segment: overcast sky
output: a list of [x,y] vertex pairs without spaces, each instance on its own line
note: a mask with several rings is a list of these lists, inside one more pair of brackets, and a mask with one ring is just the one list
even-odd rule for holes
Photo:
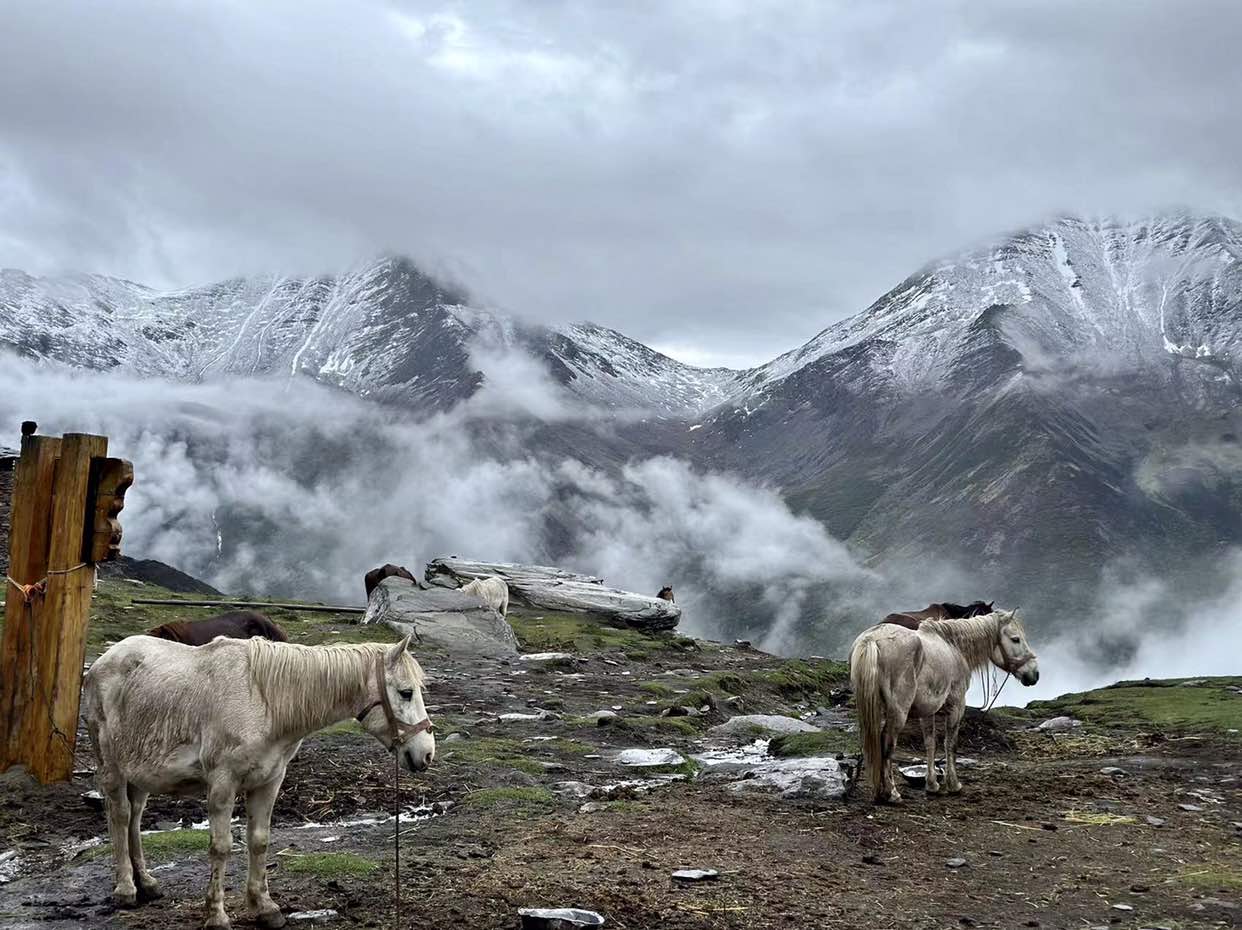
[[692,361],[741,364],[767,359],[864,306],[930,258],[1059,211],[1140,213],[1175,203],[1242,217],[1242,5],[1237,2],[855,2],[600,2],[472,0],[468,3],[57,2],[5,3],[0,16],[0,264],[40,272],[69,269],[114,273],[159,286],[201,283],[242,272],[335,270],[381,251],[403,252],[468,284],[478,299],[543,321],[591,318]]

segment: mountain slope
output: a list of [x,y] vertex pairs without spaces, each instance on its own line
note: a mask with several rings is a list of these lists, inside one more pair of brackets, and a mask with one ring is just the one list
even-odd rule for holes
[[1242,225],[1218,218],[1178,216],[1131,224],[1066,218],[921,270],[860,314],[829,328],[804,346],[742,376],[748,390],[702,420],[693,435],[694,455],[719,467],[737,468],[780,485],[790,499],[881,563],[927,574],[930,592],[938,590],[934,564],[961,565],[990,596],[1068,606],[1093,594],[1105,565],[1124,559],[1151,570],[1199,580],[1212,555],[1242,542],[1242,425],[1238,363],[1242,334]]
[[776,485],[797,508],[816,516],[866,559],[926,579],[928,600],[986,596],[1072,609],[1093,597],[1106,566],[1120,561],[1198,584],[1224,549],[1242,542],[1242,225],[1224,218],[1181,213],[1132,222],[1065,217],[927,265],[855,316],[828,327],[805,345],[747,372],[699,369],[676,362],[610,329],[583,323],[548,329],[471,306],[464,294],[434,282],[407,261],[389,258],[334,278],[237,280],[170,294],[96,275],[51,280],[0,272],[0,341],[25,355],[88,367],[194,380],[238,374],[301,375],[420,411],[446,410],[473,394],[488,376],[488,352],[514,347],[535,358],[571,395],[600,408],[640,412],[599,429],[587,421],[542,424],[523,434],[522,447],[615,470],[631,458],[668,453]]
[[521,322],[496,312],[470,307],[466,296],[425,276],[409,260],[388,258],[336,277],[237,279],[178,292],[158,292],[131,282],[93,274],[47,280],[11,270],[0,271],[0,342],[21,354],[82,367],[196,381],[230,375],[302,375],[375,399],[406,404],[421,410],[445,410],[475,393],[483,377],[471,354],[478,347],[519,348],[543,360],[553,376],[578,398],[607,408],[635,408],[671,414],[688,414],[722,402],[735,373],[683,365],[611,330],[585,323],[550,329]]

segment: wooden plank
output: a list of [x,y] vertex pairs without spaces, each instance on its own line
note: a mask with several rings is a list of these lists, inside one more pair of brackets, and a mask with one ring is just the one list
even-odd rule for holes
[[[60,449],[60,438],[24,435],[21,444],[21,456],[15,470],[11,509],[9,578],[21,585],[33,585],[43,580],[46,575],[51,523],[52,488]],[[22,738],[26,713],[30,705],[34,688],[36,643],[33,635],[43,599],[36,594],[29,605],[6,578],[5,624],[0,647],[0,771],[24,761]]]
[[49,548],[47,589],[36,632],[37,684],[27,719],[30,772],[44,784],[72,777],[88,621],[95,574],[94,566],[83,561],[83,542],[88,512],[93,521],[94,506],[88,507],[87,494],[90,482],[92,458],[106,456],[107,437],[73,433],[63,436],[53,491],[51,544]]
[[87,500],[91,513],[85,529],[86,535],[82,560],[93,563],[116,560],[119,556],[122,536],[121,524],[117,518],[124,505],[125,492],[132,486],[134,478],[133,466],[129,461],[116,458],[99,458],[92,461],[90,485]]
[[330,613],[365,614],[367,608],[326,605],[314,605],[290,603],[278,603],[254,601],[222,600],[199,600],[132,598],[130,603],[144,605],[201,607],[218,608],[270,608],[309,612]]

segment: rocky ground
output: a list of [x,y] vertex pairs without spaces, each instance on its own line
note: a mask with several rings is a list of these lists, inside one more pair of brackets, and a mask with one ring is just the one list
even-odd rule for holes
[[[574,616],[516,611],[510,616],[525,652],[543,657],[504,661],[420,655],[430,678],[429,700],[440,740],[438,760],[424,776],[402,775],[396,794],[390,756],[351,723],[309,738],[290,770],[275,815],[271,881],[274,895],[298,925],[443,928],[516,928],[521,906],[573,906],[599,911],[617,928],[884,927],[1233,927],[1242,916],[1242,678],[1106,689],[1021,712],[995,712],[968,727],[962,796],[931,799],[909,786],[905,806],[874,808],[856,792],[840,796],[856,750],[841,664],[825,660],[787,661],[746,649],[603,628]],[[113,911],[104,814],[90,796],[90,751],[83,737],[72,783],[40,788],[15,772],[0,777],[0,926],[172,928],[199,926],[207,872],[201,801],[155,798],[148,809],[146,848],[167,893],[163,900],[134,911]],[[184,612],[131,605],[131,595],[159,593],[131,582],[109,581],[97,595],[91,649]],[[390,637],[384,629],[359,629],[340,616],[283,611],[272,615],[303,643]],[[239,821],[230,873],[230,911],[238,927],[254,926],[241,904],[244,826]],[[394,917],[393,805],[400,807],[401,915]],[[1063,714],[1082,722],[1063,731],[1034,731],[1033,724]],[[686,883],[671,876],[684,868],[714,869],[715,878]],[[806,732],[774,734],[739,716],[781,715],[767,725]]]

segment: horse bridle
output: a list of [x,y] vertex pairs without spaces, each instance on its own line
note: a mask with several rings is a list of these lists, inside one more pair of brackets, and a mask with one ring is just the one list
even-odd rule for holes
[[383,654],[376,654],[376,677],[379,694],[379,698],[371,703],[355,717],[360,724],[377,706],[382,707],[385,717],[391,742],[389,752],[395,752],[397,748],[419,733],[423,732],[434,733],[434,727],[429,716],[414,724],[407,724],[397,718],[388,695]]

